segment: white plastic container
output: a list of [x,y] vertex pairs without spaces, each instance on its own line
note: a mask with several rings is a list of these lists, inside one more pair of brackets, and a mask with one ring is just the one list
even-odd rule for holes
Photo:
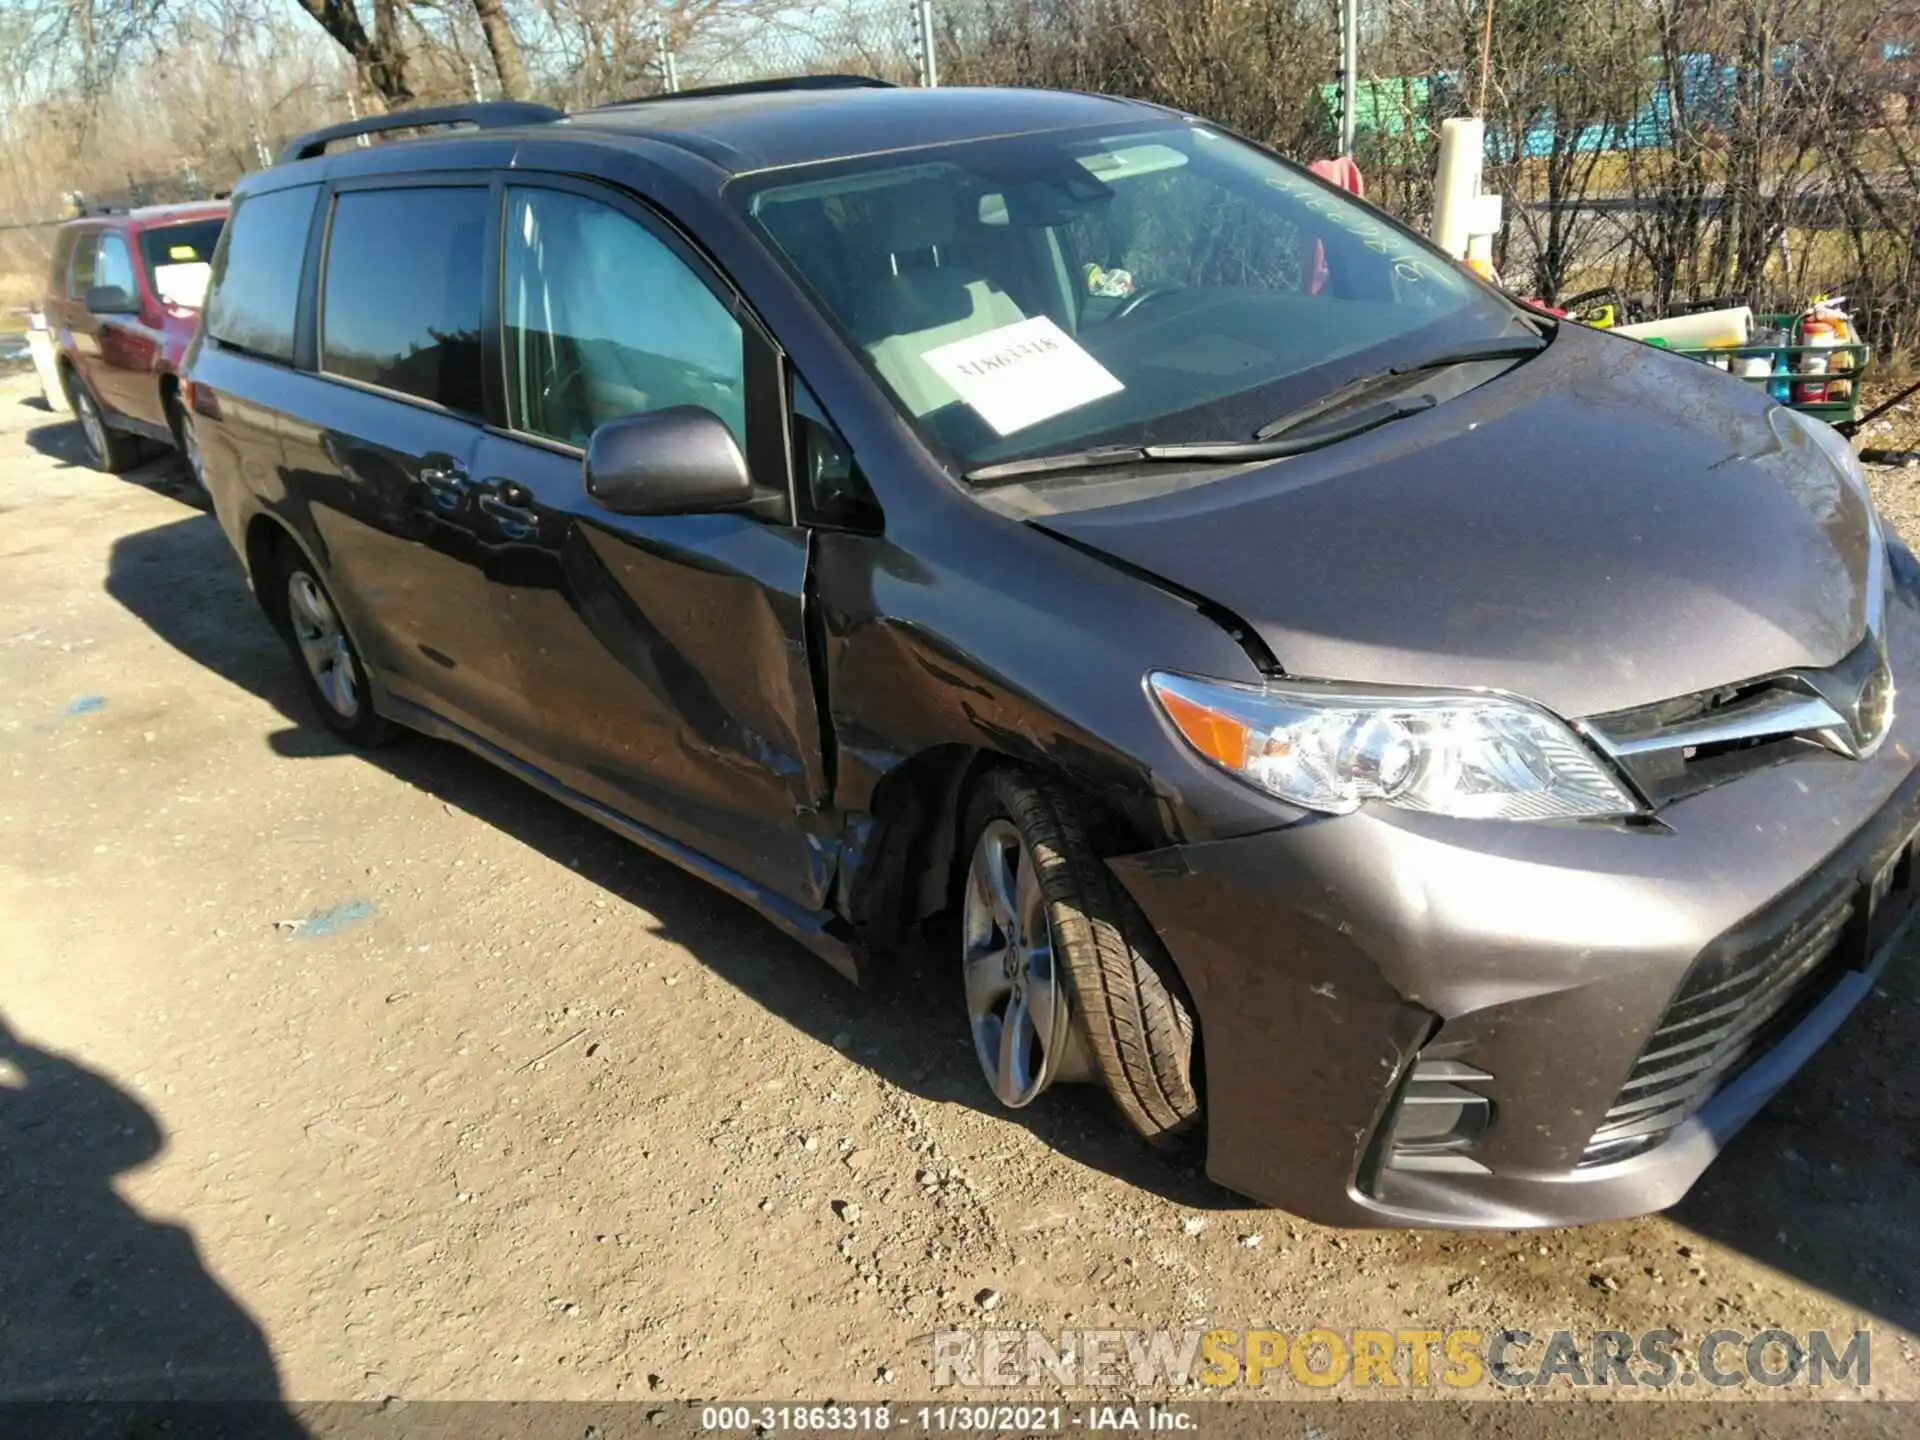
[[1663,339],[1671,346],[1684,348],[1746,346],[1752,332],[1752,311],[1750,307],[1741,306],[1618,327],[1612,333],[1639,339]]
[[27,335],[28,348],[41,388],[43,399],[48,409],[57,414],[69,413],[70,407],[58,374],[56,353],[52,335],[43,314],[36,308],[31,313]]

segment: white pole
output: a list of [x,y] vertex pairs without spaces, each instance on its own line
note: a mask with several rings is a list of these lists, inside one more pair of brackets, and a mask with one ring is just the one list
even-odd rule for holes
[[1442,123],[1435,187],[1433,238],[1438,247],[1457,259],[1464,259],[1477,214],[1484,146],[1484,121],[1474,117],[1453,117]]
[[1358,20],[1359,0],[1340,0],[1340,88],[1339,151],[1344,157],[1354,154],[1357,119]]
[[[360,117],[360,112],[355,93],[350,87],[346,93],[346,97],[350,118],[357,122]],[[359,148],[370,148],[370,138],[365,134],[356,135],[356,143]]]
[[938,87],[938,82],[933,23],[933,0],[915,0],[915,9],[918,25],[922,65],[921,70],[922,85],[929,88]]
[[667,31],[664,22],[656,18],[656,29],[657,51],[664,89],[668,93],[678,93],[680,87],[677,72],[676,58],[668,43]]

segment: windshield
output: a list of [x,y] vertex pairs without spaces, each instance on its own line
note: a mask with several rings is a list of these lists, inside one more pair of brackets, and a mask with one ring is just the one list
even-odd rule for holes
[[734,198],[931,444],[963,469],[1070,448],[1249,438],[1259,427],[1356,377],[1511,328],[1518,311],[1376,211],[1243,142],[1194,123],[1100,133],[1060,132],[975,142],[778,172],[735,187]]
[[210,262],[224,222],[218,217],[147,229],[139,237],[140,255],[152,290],[165,302],[191,309],[202,308],[210,272]]

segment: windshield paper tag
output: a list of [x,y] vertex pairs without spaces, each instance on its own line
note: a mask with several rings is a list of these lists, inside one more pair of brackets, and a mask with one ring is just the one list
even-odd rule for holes
[[922,355],[923,362],[941,378],[1000,435],[1004,436],[1122,390],[1123,385],[1047,316],[1039,316],[935,348]]

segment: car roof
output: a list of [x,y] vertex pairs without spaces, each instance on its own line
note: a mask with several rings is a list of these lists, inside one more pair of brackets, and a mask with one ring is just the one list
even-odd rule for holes
[[231,204],[224,200],[167,203],[138,207],[129,212],[129,218],[138,229],[201,219],[218,218],[228,213]]
[[576,112],[552,127],[609,138],[643,138],[680,147],[733,174],[1000,136],[1124,123],[1169,112],[1140,102],[1065,91],[981,87],[905,88],[874,86],[772,88],[738,93],[683,93]]
[[230,203],[226,200],[181,202],[144,206],[126,210],[98,211],[77,216],[63,223],[70,228],[117,228],[137,232],[171,224],[224,217],[230,211]]
[[[289,143],[277,165],[241,177],[235,196],[309,182],[313,165],[335,175],[405,173],[408,168],[434,169],[471,147],[534,145],[556,141],[634,151],[670,147],[725,179],[752,172],[1011,135],[1133,124],[1178,113],[1144,102],[1074,92],[988,87],[904,88],[853,77],[816,77],[662,95],[564,114],[513,101],[402,111],[313,132]],[[412,128],[408,116],[418,112],[427,126],[471,126],[360,148],[338,145],[353,135]]]

